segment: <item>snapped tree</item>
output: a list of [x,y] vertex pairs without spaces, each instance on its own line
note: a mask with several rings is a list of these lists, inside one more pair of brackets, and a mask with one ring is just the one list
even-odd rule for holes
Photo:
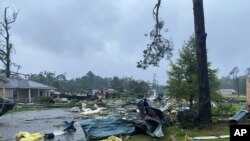
[[[151,38],[151,43],[147,44],[147,48],[143,51],[143,60],[141,60],[138,62],[137,63],[137,67],[140,68],[146,69],[149,65],[158,66],[161,59],[165,57],[163,56],[167,56],[167,59],[170,59],[172,56],[172,52],[173,48],[172,41],[167,39],[162,36],[161,32],[164,26],[164,21],[159,19],[159,9],[161,4],[161,0],[157,0],[157,2],[153,9],[153,17],[156,23],[154,27],[149,34],[150,40]],[[145,36],[148,36],[148,34],[145,34]],[[165,31],[167,31],[166,29]]]
[[245,71],[246,76],[250,75],[250,67],[248,67]]
[[13,11],[11,16],[9,16],[8,12],[8,8],[7,6],[4,10],[4,13],[3,20],[4,21],[0,22],[0,33],[1,37],[0,51],[0,59],[4,66],[5,67],[4,72],[7,78],[9,78],[11,74],[11,65],[13,65],[19,69],[20,67],[21,66],[17,65],[11,61],[11,54],[12,54],[14,49],[13,45],[10,41],[10,35],[11,35],[9,31],[11,27],[10,25],[14,23],[16,20],[18,13],[18,12]]
[[230,75],[233,77],[234,85],[234,87],[237,91],[239,97],[239,83],[238,76],[237,75],[239,71],[240,71],[238,67],[234,67],[229,74]]
[[[197,122],[202,124],[211,123],[211,103],[209,86],[208,75],[207,59],[206,44],[206,39],[207,35],[205,31],[205,24],[204,15],[203,0],[193,0],[194,27],[195,29],[195,40],[197,63],[196,61],[197,67],[197,73],[198,91],[199,95],[198,96],[198,104],[199,106],[198,115],[196,119]],[[145,69],[150,65],[157,66],[159,65],[159,61],[166,55],[168,60],[172,55],[172,42],[162,37],[160,33],[161,29],[163,29],[164,22],[159,20],[159,8],[162,0],[157,0],[157,3],[154,8],[153,11],[154,18],[156,22],[154,29],[150,32],[150,36],[152,41],[149,45],[148,43],[146,50],[143,51],[143,55],[144,59],[138,62],[137,67]]]
[[193,1],[194,22],[196,47],[197,67],[197,71],[198,89],[199,96],[198,97],[199,110],[198,111],[198,116],[196,120],[197,122],[207,124],[211,123],[212,119],[211,108],[211,104],[210,93],[208,75],[207,50],[206,52],[206,40],[207,34],[205,31],[204,9],[203,6],[203,0],[193,0]]

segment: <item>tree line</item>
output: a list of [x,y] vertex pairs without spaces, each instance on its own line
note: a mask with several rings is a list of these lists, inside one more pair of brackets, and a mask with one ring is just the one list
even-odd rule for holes
[[38,74],[30,74],[28,79],[37,82],[51,86],[55,87],[58,91],[62,92],[71,93],[83,93],[90,90],[97,89],[99,90],[108,88],[117,90],[119,92],[125,92],[133,94],[141,94],[145,95],[150,93],[150,86],[149,82],[147,82],[140,80],[136,80],[131,77],[128,77],[120,78],[117,76],[115,76],[111,78],[104,78],[100,76],[96,75],[91,71],[87,72],[84,76],[68,80],[66,77],[66,73],[57,75],[55,74],[57,73],[53,72],[43,71],[45,72],[41,72]]
[[246,93],[246,81],[247,75],[241,75],[236,78],[238,79],[235,79],[229,76],[224,76],[219,79],[219,85],[220,83],[219,88],[222,89],[234,89],[238,94],[238,91],[240,95],[245,95]]

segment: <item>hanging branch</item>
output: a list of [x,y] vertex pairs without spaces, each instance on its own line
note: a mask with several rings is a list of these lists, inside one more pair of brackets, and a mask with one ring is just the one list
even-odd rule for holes
[[159,23],[159,16],[158,16],[160,4],[161,4],[161,0],[158,0],[158,2],[155,6],[153,10],[153,16],[156,22],[156,30],[158,36],[160,30]]
[[[169,60],[172,56],[172,52],[173,48],[172,41],[165,38],[161,35],[161,30],[162,30],[164,25],[164,21],[163,20],[159,20],[159,9],[161,4],[161,0],[157,0],[157,2],[153,9],[153,17],[156,23],[153,29],[149,34],[150,40],[152,40],[152,42],[148,44],[147,43],[147,47],[143,52],[143,60],[141,60],[138,62],[137,63],[137,67],[139,68],[146,69],[149,65],[158,66],[161,59],[166,55],[166,58]],[[144,35],[147,36],[147,34]]]

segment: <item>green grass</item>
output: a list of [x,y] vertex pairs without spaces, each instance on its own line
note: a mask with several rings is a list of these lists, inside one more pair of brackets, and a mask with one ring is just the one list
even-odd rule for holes
[[16,106],[11,110],[9,112],[13,113],[14,112],[31,111],[34,110],[42,110],[47,109],[47,107],[39,105],[24,105],[20,106],[22,105],[18,105]]
[[[203,136],[214,136],[225,135],[229,135],[229,126],[225,124],[224,125],[222,124],[216,124],[218,125],[213,125],[210,127],[208,127],[204,129],[192,129],[184,130],[180,130],[177,128],[178,131],[176,131],[176,137],[178,141],[181,140],[183,140],[185,135],[186,135],[187,132],[188,136],[192,137]],[[217,139],[213,141],[218,141],[229,140],[229,138],[225,139]],[[211,139],[210,141],[212,141]]]
[[63,107],[61,108],[66,107],[72,107],[76,105],[65,103],[58,103],[56,104],[51,104],[53,105],[47,104],[43,104],[27,105],[16,105],[12,110],[8,111],[13,113],[14,112],[30,111],[37,110],[42,110],[50,108],[49,106],[56,107]]
[[[164,129],[164,137],[160,138],[153,138],[147,135],[139,134],[141,135],[132,135],[127,141],[166,141],[172,141],[170,137],[171,136],[173,136],[178,141],[183,141],[186,134],[187,133],[189,137],[206,136],[212,136],[225,135],[229,135],[229,126],[226,124],[215,124],[211,126],[204,129],[182,129],[177,126],[167,127],[169,128]],[[204,140],[205,141],[229,141],[229,138],[224,138],[226,139]]]
[[241,96],[235,95],[223,95],[224,98],[232,98],[238,101],[246,101],[246,95],[239,95]]

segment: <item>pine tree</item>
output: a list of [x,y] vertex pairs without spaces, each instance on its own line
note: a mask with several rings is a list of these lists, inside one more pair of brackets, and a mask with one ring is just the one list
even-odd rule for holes
[[[194,36],[191,36],[189,40],[185,42],[182,48],[179,53],[179,57],[176,61],[175,63],[171,63],[170,68],[168,72],[169,78],[167,82],[168,86],[168,92],[169,96],[176,98],[177,100],[184,99],[189,100],[190,106],[192,109],[193,107],[193,100],[197,101],[198,94],[197,75],[196,55],[195,40]],[[217,70],[211,68],[211,63],[208,63],[208,69],[210,86],[211,95],[212,99],[216,99],[218,96],[216,92],[217,89],[219,84],[216,76]]]

